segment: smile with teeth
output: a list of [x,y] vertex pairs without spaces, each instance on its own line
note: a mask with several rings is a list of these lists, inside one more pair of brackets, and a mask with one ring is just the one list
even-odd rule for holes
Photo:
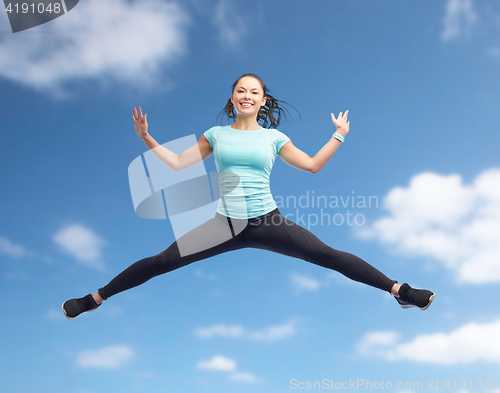
[[245,102],[246,103],[241,103],[241,106],[248,107],[252,106],[253,104]]

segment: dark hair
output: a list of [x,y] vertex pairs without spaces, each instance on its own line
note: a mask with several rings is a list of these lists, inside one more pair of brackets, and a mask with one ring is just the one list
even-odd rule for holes
[[[248,73],[239,77],[232,86],[232,94],[238,82],[244,77],[252,77],[258,80],[263,90],[265,99],[267,99],[265,105],[260,110],[257,115],[257,121],[262,120],[264,121],[262,125],[263,128],[276,128],[280,124],[282,114],[286,121],[286,116],[284,110],[279,103],[283,103],[289,105],[286,102],[278,100],[269,94],[269,90],[258,76],[252,73]],[[234,106],[229,98],[227,103],[223,110],[219,113],[218,117],[225,113],[228,119],[236,119],[236,114],[234,110]],[[292,108],[296,110],[300,118],[300,114],[292,105]]]

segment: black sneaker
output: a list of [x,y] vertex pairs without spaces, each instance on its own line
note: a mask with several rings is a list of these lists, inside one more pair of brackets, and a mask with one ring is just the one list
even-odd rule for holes
[[401,285],[399,292],[399,297],[395,297],[400,306],[405,309],[413,307],[417,307],[421,310],[426,310],[430,305],[435,298],[435,294],[429,290],[415,289],[411,287],[406,283]]
[[101,305],[96,303],[92,295],[89,294],[84,297],[76,299],[72,299],[67,301],[63,303],[62,308],[65,315],[68,319],[74,319],[83,312],[94,311]]

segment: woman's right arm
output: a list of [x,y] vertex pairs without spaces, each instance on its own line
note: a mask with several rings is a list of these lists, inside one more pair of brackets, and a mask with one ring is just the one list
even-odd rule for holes
[[148,126],[146,118],[147,114],[143,116],[140,106],[138,114],[134,106],[133,114],[134,112],[133,118],[137,134],[141,138],[156,157],[175,172],[188,168],[199,163],[209,157],[212,153],[212,149],[208,141],[204,135],[201,136],[196,145],[194,145],[178,155],[158,143],[153,137],[148,134],[147,130]]

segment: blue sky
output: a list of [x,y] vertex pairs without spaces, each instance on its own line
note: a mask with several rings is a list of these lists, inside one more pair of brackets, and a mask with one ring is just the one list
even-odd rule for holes
[[[50,23],[12,35],[6,14],[0,16],[1,167],[0,288],[4,301],[0,326],[2,387],[9,392],[119,393],[132,392],[281,392],[305,390],[309,381],[392,383],[393,390],[446,392],[466,381],[466,392],[498,381],[500,322],[497,300],[500,277],[500,179],[498,113],[500,70],[500,5],[494,1],[452,0],[411,2],[390,0],[241,2],[197,0],[180,1],[87,1]],[[134,105],[148,114],[149,132],[161,144],[193,134],[197,137],[218,123],[217,117],[231,94],[230,85],[247,71],[259,75],[278,99],[288,102],[300,112],[301,118],[290,108],[290,122],[279,127],[298,148],[313,156],[336,131],[329,114],[349,110],[350,132],[330,162],[317,174],[302,172],[276,159],[270,183],[274,197],[324,196],[329,199],[374,197],[372,207],[278,207],[330,246],[358,255],[395,280],[437,292],[429,310],[403,309],[385,292],[350,281],[337,273],[296,259],[256,249],[237,250],[181,268],[109,299],[98,310],[68,321],[59,309],[65,300],[94,292],[133,262],[165,250],[175,239],[170,220],[144,220],[134,213],[127,173],[129,164],[148,149],[136,135],[131,117]],[[312,224],[319,215],[357,215],[362,225]],[[213,155],[204,162],[207,172],[215,171]]]

